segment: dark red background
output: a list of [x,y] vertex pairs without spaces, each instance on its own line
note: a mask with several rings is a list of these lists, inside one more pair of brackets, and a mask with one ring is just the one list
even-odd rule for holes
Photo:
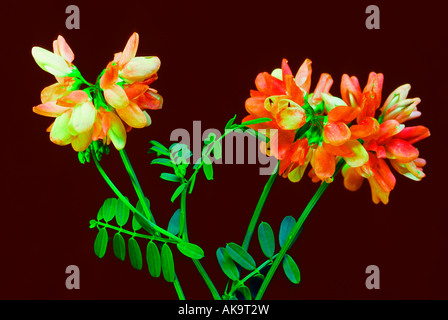
[[[237,113],[239,122],[245,114],[244,103],[258,73],[279,67],[282,58],[287,58],[294,72],[306,57],[313,61],[313,88],[321,72],[329,72],[335,80],[331,93],[338,95],[342,73],[357,75],[363,86],[370,71],[385,73],[384,98],[396,87],[405,83],[412,84],[411,97],[420,97],[422,117],[409,123],[428,126],[433,136],[417,144],[422,156],[428,160],[425,179],[417,183],[397,174],[397,184],[387,206],[373,204],[367,182],[357,194],[344,190],[340,176],[332,184],[307,221],[303,233],[291,251],[301,270],[302,280],[299,286],[292,285],[279,270],[265,295],[266,299],[447,299],[448,237],[446,206],[446,118],[447,114],[446,13],[436,2],[384,1],[311,1],[235,2],[161,1],[88,2],[12,1],[2,5],[2,116],[3,122],[0,298],[5,299],[177,299],[174,288],[162,279],[151,279],[144,263],[143,271],[134,271],[128,260],[121,262],[115,258],[111,246],[101,261],[92,251],[96,232],[88,227],[105,198],[113,196],[93,165],[80,165],[71,147],[58,147],[51,143],[45,130],[52,120],[32,113],[32,107],[40,103],[39,96],[42,88],[54,82],[53,77],[39,69],[31,57],[31,47],[35,45],[50,49],[53,40],[61,33],[76,53],[75,63],[89,81],[93,81],[117,51],[121,51],[133,31],[140,33],[139,55],[158,55],[162,62],[158,80],[153,86],[166,98],[163,110],[151,113],[153,124],[149,128],[131,131],[126,148],[160,225],[165,227],[179,204],[168,201],[175,186],[158,178],[163,168],[148,165],[153,156],[146,154],[151,138],[168,144],[171,131],[177,128],[192,129],[193,120],[201,120],[203,129],[214,128],[222,130],[228,119]],[[215,180],[208,182],[201,177],[188,201],[188,226],[191,241],[203,247],[206,253],[203,263],[221,293],[226,283],[215,257],[215,250],[229,242],[242,242],[245,230],[267,177],[258,175],[258,165],[220,165],[215,167]],[[281,220],[287,215],[298,216],[318,186],[306,179],[296,185],[279,177],[268,199],[261,220],[269,222],[277,234]],[[175,252],[176,270],[188,300],[212,298],[190,260]],[[116,151],[101,162],[111,177],[131,200],[137,201]],[[66,30],[65,7],[77,3],[81,12],[81,30]],[[378,4],[381,14],[381,30],[367,30],[365,8],[370,4]],[[81,274],[81,290],[67,290],[65,268],[72,264],[79,266]],[[381,290],[367,290],[365,268],[373,264],[381,269]],[[259,262],[264,261],[255,237],[250,250]]]

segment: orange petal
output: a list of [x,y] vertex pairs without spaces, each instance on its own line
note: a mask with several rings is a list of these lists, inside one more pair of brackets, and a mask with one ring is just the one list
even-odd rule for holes
[[126,131],[125,127],[119,117],[114,114],[110,112],[109,111],[107,118],[108,116],[107,122],[111,123],[107,133],[107,134],[117,150],[120,150],[124,148],[126,143]]
[[378,183],[383,189],[384,191],[388,192],[392,191],[395,185],[396,181],[395,177],[388,166],[386,162],[382,159],[378,159],[377,166],[377,174],[375,174],[375,178]]
[[318,146],[314,152],[314,156],[311,162],[314,172],[318,178],[324,181],[325,180],[331,179],[334,173],[335,169],[335,156],[327,152],[324,147]]
[[341,82],[341,98],[350,106],[355,107],[359,105],[361,101],[361,91],[357,77],[354,76],[350,77],[346,74],[345,73],[342,77]]
[[382,123],[378,132],[375,136],[377,140],[378,145],[384,144],[388,139],[397,134],[404,129],[405,126],[399,123],[398,121],[394,120],[387,120]]
[[148,91],[134,100],[135,104],[136,102],[140,108],[144,110],[144,109],[157,110],[162,108],[163,102],[163,97],[157,93],[153,92],[150,88]]
[[104,95],[106,102],[114,108],[116,109],[120,109],[124,108],[129,105],[129,100],[123,88],[118,85],[114,84],[114,85],[108,87],[104,89]]
[[350,130],[346,124],[342,122],[328,122],[325,126],[323,132],[323,136],[324,142],[335,146],[339,146],[342,145],[350,139],[351,134]]
[[359,167],[365,164],[369,159],[369,155],[368,153],[363,146],[358,140],[350,140],[345,143],[345,146],[349,148],[354,154],[354,156],[348,156],[350,157],[345,156],[344,159],[349,166],[354,167]]
[[287,59],[282,59],[282,79],[284,80],[286,75],[292,75],[292,72],[288,64],[288,63]]
[[405,140],[411,144],[413,144],[421,140],[430,136],[430,132],[429,129],[423,126],[416,126],[412,127],[407,127],[394,136],[394,138]]
[[245,107],[247,112],[252,115],[256,118],[263,118],[265,117],[272,118],[272,116],[270,112],[265,108],[264,103],[266,98],[263,96],[258,96],[256,97],[252,97],[247,99],[245,103]]
[[65,112],[71,108],[64,107],[57,105],[56,101],[51,101],[46,103],[33,107],[33,112],[34,112],[40,115],[50,117],[57,117],[61,115]]
[[328,122],[337,122],[341,121],[347,123],[353,121],[356,117],[360,109],[347,106],[337,106],[331,110],[328,115]]
[[138,47],[139,41],[139,37],[138,33],[134,32],[129,39],[120,57],[119,62],[119,66],[123,66],[136,56],[136,54]]
[[71,64],[73,62],[74,58],[74,53],[65,40],[60,34],[57,39],[53,42],[53,46],[54,52],[55,53],[63,57],[67,62]]
[[304,90],[297,86],[294,79],[292,75],[285,75],[284,82],[286,87],[287,95],[294,101],[300,105],[304,105],[304,94],[305,96]]
[[368,180],[371,188],[372,200],[375,204],[379,204],[379,202],[383,202],[381,203],[386,204],[389,202],[389,192],[385,192],[380,186],[377,182],[374,177],[369,177]]
[[362,185],[364,178],[358,172],[358,170],[347,165],[345,165],[342,170],[342,174],[344,178],[344,185],[347,190],[351,191],[355,191],[359,190]]
[[131,101],[128,105],[127,107],[120,109],[116,109],[116,111],[119,117],[126,123],[130,126],[136,128],[143,128],[147,126],[148,124],[148,120],[144,112],[139,108],[137,104]]
[[58,117],[56,119],[54,122],[50,132],[50,140],[54,143],[62,146],[70,144],[73,138],[73,136],[69,133],[68,128],[68,124],[71,116],[72,110],[69,110],[64,113]]
[[400,139],[391,139],[385,146],[387,152],[391,154],[393,159],[395,159],[400,162],[405,163],[410,162],[418,158],[419,151],[408,142],[404,140]]
[[271,129],[270,137],[269,146],[270,155],[275,157],[280,160],[284,159],[286,155],[294,140],[295,135],[295,131],[284,130],[278,129],[280,130],[274,130],[273,134]]
[[96,114],[96,110],[92,102],[88,101],[74,108],[69,122],[69,131],[74,135],[86,132],[91,130],[95,121]]
[[90,130],[73,137],[71,144],[73,149],[78,152],[83,151],[85,151],[92,141],[92,130]]
[[351,135],[351,139],[356,139],[368,137],[373,135],[377,133],[379,129],[380,125],[376,119],[372,117],[368,117],[363,120],[358,124],[350,127]]
[[353,157],[356,155],[355,154],[351,149],[344,145],[338,146],[336,146],[323,142],[323,146],[327,152],[336,156],[347,157]]
[[268,73],[264,72],[259,74],[258,75],[255,80],[255,84],[259,92],[267,96],[276,95],[283,95],[286,93],[284,85],[282,81],[274,77]]
[[326,73],[322,73],[317,84],[312,97],[312,102],[316,104],[317,103],[321,101],[322,101],[322,93],[328,93],[333,83],[333,79],[332,79],[331,75],[330,75]]
[[71,87],[74,82],[74,78],[71,78],[67,77],[63,79],[72,79],[72,81],[64,81],[66,82],[62,84],[60,83],[56,83],[52,85],[48,86],[42,90],[41,95],[41,99],[42,103],[46,103],[46,102],[58,100],[60,98],[70,93],[70,91]]
[[311,84],[311,80],[312,68],[311,66],[312,62],[310,59],[305,59],[305,60],[300,67],[295,77],[295,81],[297,86],[301,87],[304,91],[309,92]]
[[120,72],[120,76],[125,79],[129,83],[140,82],[152,77],[159,70],[161,63],[160,59],[154,55],[149,57],[136,57],[130,60],[123,68]]
[[129,100],[132,100],[144,94],[149,88],[149,86],[147,85],[145,85],[139,82],[138,82],[133,83],[133,84],[125,86],[124,89]]
[[64,107],[68,107],[72,108],[76,106],[84,103],[88,101],[89,101],[89,97],[86,92],[85,92],[81,90],[76,90],[71,92],[67,95],[57,100],[57,104]]
[[110,61],[112,62],[109,62],[105,70],[105,72],[102,76],[100,80],[100,88],[103,89],[109,88],[114,85],[115,85],[118,80],[118,76],[119,68],[118,64],[116,62]]
[[275,119],[278,125],[281,129],[288,130],[294,130],[298,129],[304,125],[306,121],[306,114],[304,109],[294,102],[290,100],[284,99],[279,102],[279,112],[275,115]]

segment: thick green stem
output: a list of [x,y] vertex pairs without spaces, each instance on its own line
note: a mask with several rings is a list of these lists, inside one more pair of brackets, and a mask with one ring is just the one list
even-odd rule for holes
[[154,217],[151,213],[149,208],[145,200],[145,196],[144,195],[141,187],[139,183],[136,175],[131,164],[126,152],[123,148],[119,152],[126,169],[129,175],[139,200],[142,206],[144,212],[148,218],[150,220],[155,223]]
[[278,176],[279,163],[278,161],[276,167],[273,172],[266,184],[260,197],[256,207],[249,224],[242,246],[247,252],[250,242],[259,219],[260,215],[265,203],[267,197],[277,176]]
[[[184,189],[181,194],[180,217],[180,227],[182,231],[182,237],[184,241],[189,241],[188,236],[186,216],[186,198],[188,190],[188,184]],[[221,300],[221,297],[215,286],[202,265],[200,261],[196,259],[192,259],[192,260],[196,267],[198,271],[204,280],[212,295],[215,300]]]
[[[143,219],[155,230],[165,235],[170,238],[174,239],[178,242],[182,242],[182,239],[175,236],[163,229],[159,227],[154,223],[150,221],[141,213],[135,208],[129,202],[112,182],[103,169],[94,155],[93,158],[97,168],[103,178],[110,187],[121,201],[135,214],[139,215],[141,219]],[[173,283],[178,296],[179,300],[186,300],[184,295],[177,276],[176,275]]]
[[[275,259],[273,264],[269,270],[265,278],[255,299],[256,300],[261,300],[272,278],[278,267],[282,261],[286,253],[290,248],[297,234],[311,211],[324,192],[327,188],[329,184],[326,182],[322,182],[322,183],[300,216],[297,222],[294,226],[282,248]],[[338,163],[335,170],[333,177],[339,172],[344,163],[344,159],[342,157]]]

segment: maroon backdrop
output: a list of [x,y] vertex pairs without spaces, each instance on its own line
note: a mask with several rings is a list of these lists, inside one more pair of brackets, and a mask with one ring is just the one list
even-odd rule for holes
[[[31,108],[38,104],[42,88],[54,82],[53,77],[39,69],[31,57],[31,47],[36,45],[50,49],[52,41],[61,33],[76,53],[75,63],[89,81],[93,81],[117,51],[121,51],[133,31],[140,33],[139,55],[158,55],[162,62],[158,80],[153,85],[165,98],[163,110],[151,112],[153,123],[149,128],[131,131],[126,148],[160,225],[165,227],[179,203],[171,204],[169,198],[174,189],[173,184],[158,179],[163,168],[149,166],[148,141],[154,138],[168,145],[171,131],[177,128],[191,129],[194,120],[202,120],[202,129],[215,128],[222,130],[228,119],[237,113],[239,122],[245,114],[244,104],[257,74],[280,66],[282,58],[287,58],[295,71],[306,57],[313,61],[313,84],[322,72],[329,72],[335,80],[331,93],[338,95],[342,73],[358,76],[363,85],[370,71],[385,73],[384,98],[396,87],[405,83],[412,84],[411,97],[420,97],[422,117],[412,123],[428,126],[433,136],[417,144],[422,156],[428,160],[425,179],[417,183],[397,174],[397,184],[387,206],[373,204],[367,182],[357,194],[344,190],[340,176],[335,180],[306,222],[303,233],[291,251],[301,270],[302,280],[299,286],[290,284],[280,269],[265,295],[266,299],[447,299],[448,240],[446,206],[445,132],[447,111],[446,88],[446,19],[444,10],[427,0],[424,4],[400,1],[327,1],[277,1],[271,2],[183,1],[72,2],[13,2],[2,4],[2,64],[3,112],[2,191],[0,299],[177,299],[174,289],[162,279],[150,278],[145,263],[142,271],[134,270],[127,259],[124,263],[115,258],[111,246],[103,259],[98,259],[92,250],[96,232],[89,228],[89,220],[95,217],[104,199],[113,195],[92,164],[81,165],[71,147],[59,147],[51,143],[45,130],[52,120],[34,114]],[[214,181],[198,180],[193,194],[188,197],[188,226],[191,241],[203,247],[206,253],[203,263],[221,293],[226,283],[216,260],[215,250],[229,242],[242,242],[247,225],[267,178],[258,174],[258,165],[216,165]],[[318,186],[306,179],[296,185],[279,177],[269,197],[260,220],[269,222],[277,234],[282,218],[287,215],[298,216]],[[188,299],[207,299],[212,298],[190,260],[175,252],[176,270]],[[101,164],[134,203],[136,198],[117,153],[113,151]],[[67,30],[65,8],[75,3],[80,7],[81,30]],[[381,269],[380,290],[367,290],[365,268],[375,264]],[[371,3],[380,7],[380,30],[367,30],[365,9]],[[80,268],[80,290],[67,290],[65,268],[72,263]],[[259,262],[263,259],[255,237],[250,250]]]

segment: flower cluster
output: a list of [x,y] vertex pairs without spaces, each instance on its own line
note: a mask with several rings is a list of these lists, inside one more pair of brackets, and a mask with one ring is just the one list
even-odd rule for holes
[[[333,83],[332,76],[322,73],[314,91],[310,94],[311,82],[311,61],[306,59],[294,77],[286,59],[283,60],[281,69],[276,69],[270,74],[266,72],[258,74],[255,83],[257,90],[252,90],[245,104],[246,109],[249,114],[243,121],[253,120],[259,118],[270,118],[271,122],[249,125],[252,129],[266,129],[269,143],[261,143],[262,151],[280,160],[279,174],[294,182],[300,181],[310,163],[308,175],[315,182],[323,181],[332,182],[338,159],[343,158],[345,162],[342,172],[346,189],[354,191],[358,190],[366,178],[370,183],[373,202],[387,204],[396,180],[386,161],[399,173],[411,179],[419,181],[425,176],[422,169],[425,164],[414,144],[430,135],[429,130],[423,126],[406,126],[404,123],[421,115],[417,108],[420,98],[407,98],[410,88],[409,84],[401,86],[392,92],[381,107],[381,99],[384,76],[380,73],[371,72],[362,91],[357,77],[344,74],[341,81],[341,98],[331,95],[329,91]],[[376,119],[377,110],[379,114]]]
[[58,82],[43,89],[41,95],[41,104],[33,108],[34,112],[41,115],[56,118],[47,130],[50,134],[50,140],[54,143],[62,146],[71,144],[75,151],[85,151],[93,141],[101,141],[105,146],[112,142],[117,150],[123,149],[126,143],[126,134],[133,128],[142,128],[151,125],[151,119],[146,110],[156,110],[162,108],[163,98],[153,89],[148,86],[157,79],[157,72],[160,66],[160,59],[154,56],[144,57],[136,57],[139,39],[138,33],[134,33],[128,41],[123,51],[115,54],[114,58],[100,75],[95,84],[87,82],[73,63],[74,53],[61,35],[53,43],[53,52],[37,47],[32,47],[32,54],[37,64],[44,70],[54,75]]

